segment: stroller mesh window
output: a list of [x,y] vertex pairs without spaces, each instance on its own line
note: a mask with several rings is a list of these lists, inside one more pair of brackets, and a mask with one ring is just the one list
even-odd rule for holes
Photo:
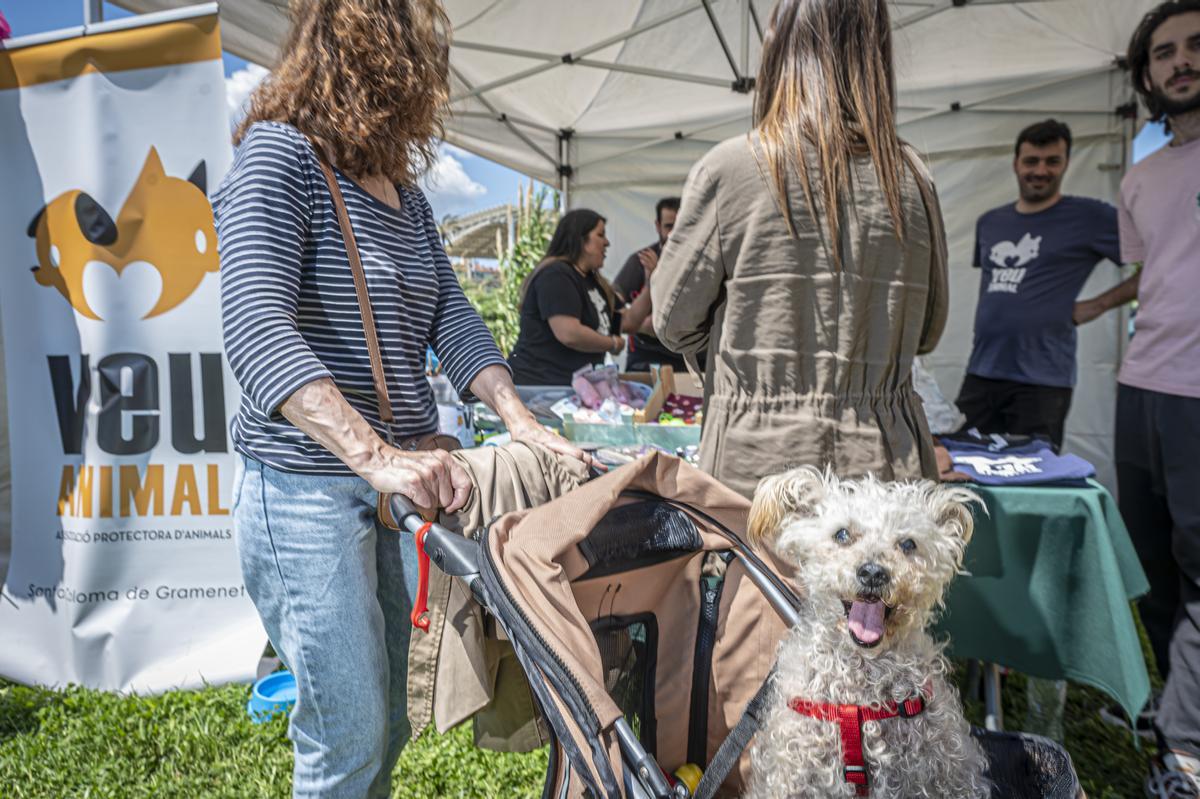
[[591,626],[599,648],[606,689],[623,713],[644,748],[652,755],[656,754],[656,725],[654,700],[658,637],[657,619],[651,613],[633,616],[609,616],[593,622]]

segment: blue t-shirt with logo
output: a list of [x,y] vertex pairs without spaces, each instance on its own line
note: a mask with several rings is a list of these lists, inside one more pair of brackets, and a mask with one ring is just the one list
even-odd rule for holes
[[982,270],[974,333],[974,345],[966,372],[977,376],[1054,387],[1073,387],[1076,379],[1076,331],[1072,319],[1074,303],[1096,264],[1106,258],[1120,265],[1117,210],[1103,201],[1082,197],[1066,196],[1046,210],[1030,214],[1019,213],[1013,203],[987,212],[977,222],[973,265]]

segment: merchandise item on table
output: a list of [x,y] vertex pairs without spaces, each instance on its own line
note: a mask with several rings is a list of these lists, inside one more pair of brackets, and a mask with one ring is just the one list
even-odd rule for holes
[[641,385],[620,380],[616,365],[607,365],[598,368],[585,367],[575,372],[572,377],[571,386],[575,391],[581,406],[595,410],[600,408],[606,400],[613,399],[619,406],[627,406],[634,411],[643,407],[648,396],[636,387]]
[[664,400],[663,411],[659,418],[659,423],[672,424],[701,424],[702,418],[703,398],[677,394],[672,393]]
[[627,464],[652,451],[663,451],[676,456],[692,465],[696,465],[698,458],[698,446],[692,445],[672,449],[656,447],[644,444],[623,446],[612,446],[597,448],[593,454],[596,459],[610,468],[614,468]]
[[968,476],[972,481],[985,485],[1046,485],[1077,486],[1086,485],[1087,479],[1095,475],[1094,465],[1074,454],[1055,454],[1049,440],[1039,437],[994,434],[986,435],[972,429],[963,433],[941,437],[940,442],[948,452],[956,470]]

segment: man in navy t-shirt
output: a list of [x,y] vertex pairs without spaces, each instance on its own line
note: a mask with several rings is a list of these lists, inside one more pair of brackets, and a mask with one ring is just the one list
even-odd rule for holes
[[1071,142],[1070,128],[1053,119],[1027,127],[1018,137],[1014,165],[1020,192],[1019,201],[988,211],[977,222],[973,265],[982,270],[972,352],[957,404],[967,418],[966,426],[988,433],[1004,433],[1046,436],[1059,450],[1076,377],[1076,325],[1092,320],[1104,310],[1093,301],[1075,301],[1096,264],[1104,258],[1120,265],[1117,212],[1113,206],[1095,199],[1062,195],[1061,182],[1068,165]]

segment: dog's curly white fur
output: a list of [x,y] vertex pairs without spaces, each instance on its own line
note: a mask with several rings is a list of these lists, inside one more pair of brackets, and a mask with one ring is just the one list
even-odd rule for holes
[[971,736],[956,690],[947,683],[948,663],[926,630],[952,577],[961,569],[963,553],[974,527],[970,504],[979,500],[970,490],[928,482],[884,483],[873,478],[845,481],[806,466],[762,481],[753,502],[750,537],[769,542],[780,556],[796,565],[806,596],[800,625],[781,644],[768,708],[751,753],[752,779],[748,796],[758,799],[818,799],[855,796],[855,787],[845,782],[839,724],[798,714],[787,704],[794,698],[822,703],[878,706],[929,693],[924,712],[914,717],[863,722],[863,750],[873,799],[982,799],[991,795],[984,752]]

